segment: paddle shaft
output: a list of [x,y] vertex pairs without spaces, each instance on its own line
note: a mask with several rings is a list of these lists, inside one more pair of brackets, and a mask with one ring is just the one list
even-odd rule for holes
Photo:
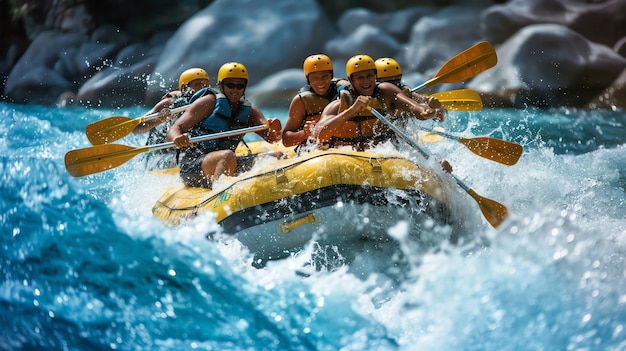
[[[157,118],[159,116],[160,112],[156,112],[151,114],[143,116],[138,118],[140,121],[138,124],[145,122],[145,121]],[[190,104],[171,109],[170,111],[172,115],[181,112],[183,112],[191,106],[191,104]]]
[[[94,145],[106,144],[120,139],[133,132],[138,125],[146,121],[158,118],[161,113],[158,112],[136,118],[132,118],[124,116],[114,116],[90,123],[85,130],[88,140]],[[181,112],[187,109],[191,105],[185,105],[171,110],[172,115],[173,114]]]
[[[454,175],[449,173],[460,187],[470,195],[477,203],[487,221],[496,229],[508,215],[508,209],[503,205],[493,200],[481,196]],[[375,109],[368,107],[373,114],[388,127],[392,130],[406,142],[427,159],[431,156],[423,149],[411,138]]]
[[[73,150],[66,153],[65,158],[65,164],[66,168],[71,175],[77,177],[88,175],[104,171],[120,166],[140,153],[171,148],[176,146],[174,142],[165,143],[139,147],[134,147],[118,144],[103,144],[81,149]],[[239,135],[251,132],[258,132],[269,128],[268,124],[250,127],[190,138],[190,142],[195,143],[210,140]]]
[[[122,123],[112,126],[107,127],[98,132],[102,133],[106,133],[116,129],[118,129],[127,125],[132,125],[133,128],[138,125],[146,121],[158,118],[161,112],[156,112],[151,114],[128,120]],[[185,111],[190,105],[187,105],[172,109],[171,112],[173,114]],[[93,123],[95,124],[102,121],[98,121]]]
[[[194,143],[227,137],[239,135],[248,133],[261,131],[269,128],[269,125],[261,125],[250,127],[227,131],[201,136],[193,137],[188,140],[192,143]],[[175,142],[168,142],[166,143],[156,144],[148,146],[148,151],[153,151],[165,149],[175,147]]]

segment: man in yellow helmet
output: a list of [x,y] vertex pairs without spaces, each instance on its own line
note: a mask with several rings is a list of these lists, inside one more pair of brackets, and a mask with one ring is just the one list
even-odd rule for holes
[[305,59],[303,65],[304,74],[308,84],[301,88],[296,96],[292,99],[288,113],[288,118],[283,131],[282,138],[284,146],[305,145],[309,139],[312,129],[319,119],[323,110],[330,101],[335,100],[338,96],[338,87],[349,83],[346,79],[334,78],[334,71],[331,59],[326,54],[314,54]]
[[313,135],[320,144],[330,147],[345,145],[350,145],[359,150],[363,150],[381,142],[388,141],[394,133],[376,118],[367,107],[375,108],[383,114],[388,113],[394,116],[399,116],[403,113],[411,115],[422,120],[431,119],[442,122],[446,110],[442,108],[432,108],[426,104],[421,104],[408,97],[396,86],[388,82],[376,83],[377,70],[374,59],[367,55],[355,55],[347,61],[346,70],[350,83],[345,89],[341,89],[340,98],[328,104],[314,130]]
[[[184,71],[179,78],[179,90],[172,91],[163,96],[162,98],[147,114],[159,112],[159,118],[149,119],[139,124],[134,128],[133,133],[138,134],[149,132],[146,143],[146,145],[151,145],[163,143],[167,141],[166,133],[179,115],[172,116],[170,109],[182,106],[187,105],[193,94],[201,89],[210,86],[210,80],[209,76],[205,70],[200,68],[192,68]],[[154,151],[145,155],[148,170],[171,168],[176,166],[175,155],[177,154],[177,150],[169,148]]]
[[404,92],[408,96],[420,103],[427,103],[430,107],[437,108],[441,108],[442,106],[440,102],[435,97],[422,95],[416,92],[412,92],[410,87],[402,82],[402,70],[400,64],[393,58],[386,57],[377,59],[375,63],[377,70],[377,82],[388,82],[394,84]]
[[281,140],[281,122],[277,119],[266,119],[258,108],[252,105],[244,96],[248,81],[248,71],[243,64],[236,62],[228,62],[221,66],[218,72],[218,83],[219,91],[209,88],[195,94],[192,100],[191,105],[167,132],[168,139],[176,144],[177,148],[186,148],[180,163],[180,174],[184,184],[190,186],[212,187],[213,181],[223,174],[232,175],[244,171],[252,165],[253,158],[236,158],[235,149],[243,139],[243,135],[205,141],[194,144],[190,143],[190,137],[210,134],[257,125],[269,124],[270,128],[256,133],[268,142],[275,142]]

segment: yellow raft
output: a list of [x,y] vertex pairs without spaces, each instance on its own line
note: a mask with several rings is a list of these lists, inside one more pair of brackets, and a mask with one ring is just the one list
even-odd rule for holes
[[366,240],[389,241],[388,229],[402,221],[409,224],[411,235],[420,236],[423,230],[439,225],[445,226],[450,222],[448,191],[439,175],[428,168],[421,167],[399,154],[384,154],[331,149],[283,159],[265,158],[258,162],[252,170],[235,177],[220,178],[214,189],[178,187],[166,192],[153,206],[153,214],[164,221],[177,225],[188,221],[203,212],[212,212],[225,233],[235,235],[258,259],[267,260],[282,258],[300,249],[313,239],[323,244],[344,245],[349,242]]

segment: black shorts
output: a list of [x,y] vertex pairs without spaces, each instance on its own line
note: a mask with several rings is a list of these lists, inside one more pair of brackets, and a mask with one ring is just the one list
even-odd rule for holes
[[[180,175],[184,184],[189,187],[197,187],[212,188],[212,181],[202,173],[202,163],[206,154],[196,153],[191,153],[187,152],[180,161]],[[235,171],[235,175],[245,172],[251,169],[256,155],[246,155],[244,156],[240,156],[236,158],[237,164]]]

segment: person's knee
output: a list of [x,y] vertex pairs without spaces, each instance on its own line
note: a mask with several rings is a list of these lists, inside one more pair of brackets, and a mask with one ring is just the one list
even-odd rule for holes
[[218,150],[210,153],[206,155],[202,163],[203,172],[207,177],[215,179],[216,178],[223,174],[232,175],[235,170],[236,166],[236,157],[234,152],[229,150]]

